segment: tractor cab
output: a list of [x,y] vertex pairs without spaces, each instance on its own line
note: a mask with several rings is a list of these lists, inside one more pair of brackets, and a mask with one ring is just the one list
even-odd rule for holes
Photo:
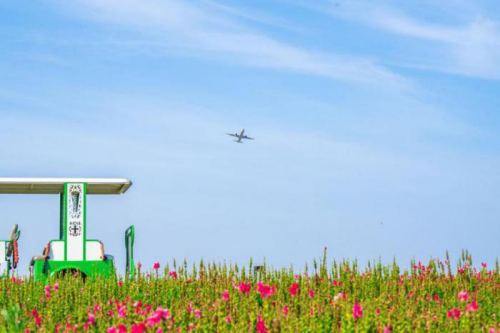
[[[59,238],[49,241],[46,245],[41,255],[37,255],[32,258],[30,265],[34,272],[35,280],[44,279],[58,274],[73,273],[77,272],[83,276],[99,276],[106,277],[114,274],[114,260],[112,256],[105,253],[103,243],[99,240],[87,238],[87,195],[103,195],[124,194],[133,183],[126,179],[63,178],[0,178],[0,193],[47,194],[57,194],[60,198]],[[133,257],[134,227],[130,226],[125,233],[125,242],[127,254],[126,273],[132,277],[134,268]]]
[[11,234],[9,240],[0,240],[0,277],[9,277],[11,269],[16,269],[19,259],[18,246],[18,240],[20,236],[20,230],[18,230],[18,225],[14,224],[12,228]]

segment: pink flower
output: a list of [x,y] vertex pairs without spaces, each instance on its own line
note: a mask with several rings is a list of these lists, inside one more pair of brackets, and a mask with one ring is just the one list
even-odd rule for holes
[[96,324],[95,323],[95,315],[93,313],[89,313],[88,315],[88,319],[87,323],[90,325]]
[[364,315],[363,314],[361,306],[357,303],[355,303],[353,309],[353,316],[355,319],[360,318]]
[[194,310],[194,314],[196,318],[201,318],[201,312],[198,308],[197,310]]
[[107,333],[117,333],[117,331],[115,327],[113,325],[111,328],[110,326],[107,330]]
[[391,333],[393,330],[392,326],[388,326],[383,328],[383,333]]
[[222,297],[224,301],[229,301],[230,299],[228,290],[224,290]]
[[127,333],[127,329],[125,325],[126,324],[119,324],[118,327],[118,333]]
[[487,267],[487,263],[482,262],[481,265],[484,269],[485,268]]
[[58,291],[59,286],[58,283],[55,283],[53,287],[54,291]]
[[478,307],[476,300],[472,301],[471,303],[466,306],[466,313],[473,312],[477,311],[479,309],[479,305]]
[[256,327],[256,331],[259,333],[267,333],[268,331],[267,327],[266,326],[265,321],[262,320],[262,316],[260,314],[257,319]]
[[290,286],[289,291],[292,296],[296,296],[299,290],[299,285],[297,283],[293,283],[291,287]]
[[309,296],[310,298],[314,298],[314,292],[311,288],[309,291]]
[[168,273],[169,277],[174,278],[172,279],[177,279],[178,276],[177,275],[176,271],[173,271]]
[[380,308],[377,308],[375,312],[376,312],[377,315],[379,315],[381,311]]
[[467,291],[463,290],[461,291],[460,291],[458,295],[458,299],[461,301],[467,301],[468,299],[468,295]]
[[448,311],[447,315],[450,319],[451,318],[459,319],[461,315],[461,313],[460,309],[456,308],[453,309]]
[[286,316],[288,316],[289,312],[289,309],[287,305],[286,304],[283,308],[283,314]]
[[131,327],[131,333],[142,333],[146,332],[146,328],[143,322],[139,324],[133,324]]
[[156,271],[157,270],[160,268],[160,263],[157,262],[156,264],[155,262],[153,267]]
[[333,301],[336,302],[343,298],[344,299],[346,299],[346,294],[344,293],[338,293],[335,297],[334,295]]
[[238,288],[241,293],[248,294],[250,293],[251,287],[250,283],[246,284],[243,282],[241,282],[238,286]]
[[459,268],[458,271],[459,274],[464,274],[465,273],[465,269],[463,268]]
[[147,318],[147,324],[150,326],[154,326],[160,324],[162,320],[162,318],[161,314],[155,312]]
[[227,316],[225,319],[226,322],[230,323],[231,321],[231,316]]
[[118,308],[118,318],[123,318],[127,317],[126,310],[126,309],[125,305],[123,305]]
[[262,299],[269,297],[275,294],[275,287],[273,286],[268,286],[263,284],[259,282],[258,285],[257,290],[260,295]]

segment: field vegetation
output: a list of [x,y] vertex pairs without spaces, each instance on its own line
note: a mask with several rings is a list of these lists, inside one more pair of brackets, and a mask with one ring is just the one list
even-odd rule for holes
[[324,256],[305,269],[308,273],[297,274],[293,268],[273,269],[264,265],[256,269],[251,261],[245,268],[230,264],[200,263],[193,265],[174,263],[163,267],[159,263],[148,269],[138,265],[135,278],[128,279],[118,276],[112,279],[82,278],[77,273],[35,282],[29,277],[14,277],[0,280],[0,330],[7,332],[183,332],[191,331],[220,332],[238,331],[243,332],[305,332],[309,331],[342,332],[405,332],[420,331],[447,332],[500,332],[498,321],[500,314],[500,283],[499,266],[489,267],[485,264],[474,265],[468,252],[464,252],[454,268],[448,260],[432,260],[426,263],[414,262],[405,270],[395,262],[387,266],[379,262],[370,262],[362,270],[355,261],[327,262],[326,249]]

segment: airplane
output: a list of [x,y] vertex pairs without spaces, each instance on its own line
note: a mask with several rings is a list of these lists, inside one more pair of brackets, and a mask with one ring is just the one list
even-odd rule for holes
[[245,135],[244,136],[245,129],[243,129],[240,134],[235,133],[235,134],[226,133],[227,135],[232,136],[238,138],[237,140],[234,140],[234,142],[241,143],[243,143],[242,139],[254,140],[254,139]]

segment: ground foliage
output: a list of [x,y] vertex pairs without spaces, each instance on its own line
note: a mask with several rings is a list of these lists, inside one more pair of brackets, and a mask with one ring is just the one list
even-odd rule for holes
[[474,265],[468,252],[464,252],[456,267],[452,267],[449,260],[431,260],[427,263],[414,262],[405,271],[394,262],[389,265],[371,261],[364,269],[360,269],[356,261],[333,262],[327,265],[326,248],[324,256],[305,269],[308,273],[297,274],[293,268],[277,270],[265,265],[256,270],[252,263],[244,267],[228,264],[201,263],[191,266],[184,262],[180,264],[174,263],[161,268],[159,263],[147,271],[139,265],[134,279],[120,277],[109,279],[85,278],[72,274],[43,281],[34,281],[29,277],[16,277],[0,280],[0,330],[8,332],[148,332],[201,331],[212,332],[242,331],[259,332],[291,331],[396,332],[424,331],[445,332],[468,332],[475,331],[500,332],[497,318],[500,314],[500,281],[498,261],[493,269],[484,264]]

